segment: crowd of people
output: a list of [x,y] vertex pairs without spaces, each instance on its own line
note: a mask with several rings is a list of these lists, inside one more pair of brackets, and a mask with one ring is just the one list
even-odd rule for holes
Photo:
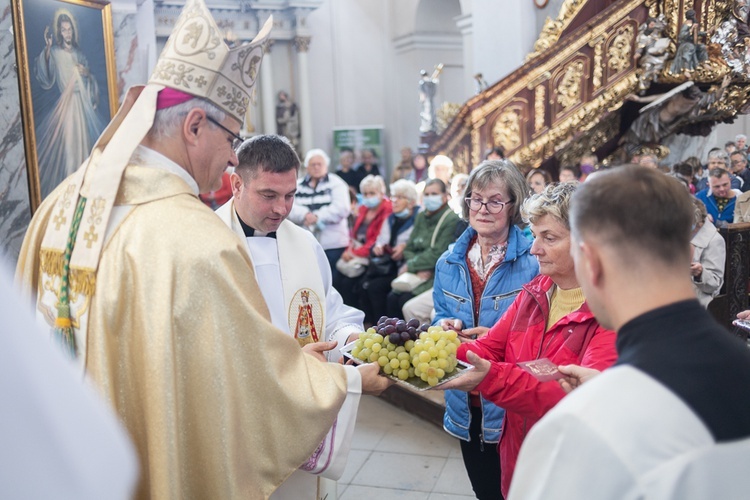
[[[7,334],[2,387],[10,402],[3,411],[3,493],[13,498],[332,498],[346,463],[361,394],[379,394],[393,384],[375,364],[343,365],[337,345],[350,343],[381,315],[417,318],[454,330],[462,343],[455,354],[474,368],[440,386],[446,392],[445,430],[458,438],[469,478],[477,498],[709,498],[737,498],[750,488],[744,469],[750,449],[750,350],[716,323],[704,308],[721,282],[723,244],[715,229],[742,195],[747,154],[739,140],[729,162],[725,150],[710,154],[706,188],[692,166],[664,176],[654,156],[598,173],[595,156],[582,157],[579,168],[563,168],[557,184],[538,170],[525,175],[495,147],[467,176],[455,175],[450,158],[405,154],[387,186],[374,151],[362,150],[359,166],[348,151],[337,175],[325,150],[310,150],[302,163],[292,143],[284,137],[263,134],[243,141],[238,134],[255,81],[237,77],[247,47],[194,50],[195,18],[220,31],[202,0],[189,0],[156,66],[202,63],[208,84],[199,87],[155,73],[146,87],[133,87],[86,163],[45,199],[33,216],[20,253],[15,280],[25,301],[38,313],[36,325],[4,276],[0,283]],[[559,371],[562,381],[540,380],[528,363],[546,361]],[[55,353],[27,331],[48,328],[60,349]],[[81,380],[83,374],[119,420],[117,424]],[[260,53],[270,31],[270,18],[252,44]],[[222,204],[216,194],[229,189],[232,195]],[[238,100],[227,103],[225,84]]]
[[[508,493],[521,446],[532,425],[559,402],[566,393],[559,385],[540,383],[516,366],[518,362],[548,357],[556,365],[576,365],[601,372],[617,360],[614,331],[602,327],[592,313],[575,274],[570,245],[569,204],[578,186],[608,170],[592,155],[583,157],[577,166],[561,166],[557,183],[546,170],[532,169],[524,174],[497,149],[486,152],[500,159],[487,160],[467,174],[453,173],[451,160],[439,154],[427,165],[424,155],[413,155],[404,147],[401,162],[394,168],[389,189],[381,176],[359,176],[359,207],[349,230],[349,242],[337,265],[332,264],[333,282],[348,306],[364,311],[364,328],[376,323],[379,316],[414,318],[454,330],[484,359],[496,362],[485,382],[446,391],[445,431],[459,439],[466,469],[477,498],[501,498]],[[710,151],[705,167],[695,157],[665,169],[656,155],[643,154],[630,161],[664,175],[691,194],[691,261],[684,274],[692,281],[693,295],[705,309],[722,288],[726,254],[724,240],[717,231],[724,213],[736,212],[728,199],[749,190],[746,149]],[[413,182],[415,170],[427,173],[423,181]],[[346,167],[327,173],[329,180]],[[312,173],[308,173],[298,184],[303,187]]]

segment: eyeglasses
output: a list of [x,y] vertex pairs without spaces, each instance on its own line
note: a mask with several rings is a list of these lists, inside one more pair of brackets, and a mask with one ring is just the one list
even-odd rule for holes
[[465,202],[470,210],[477,212],[481,210],[482,206],[485,206],[488,212],[492,214],[496,214],[501,213],[505,206],[512,203],[512,201],[507,202],[503,202],[498,200],[491,200],[484,202],[480,199],[473,198],[465,198]]
[[232,149],[236,151],[243,142],[244,142],[243,138],[233,132],[224,126],[215,119],[210,116],[206,115],[207,120],[220,128],[229,134],[234,138],[232,142]]

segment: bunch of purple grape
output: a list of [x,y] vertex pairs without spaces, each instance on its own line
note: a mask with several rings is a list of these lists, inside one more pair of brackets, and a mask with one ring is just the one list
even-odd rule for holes
[[420,332],[427,331],[430,325],[429,323],[420,324],[419,319],[413,318],[407,321],[397,318],[390,318],[383,316],[377,321],[376,332],[385,338],[387,337],[391,343],[400,346],[404,345],[409,340],[418,340]]

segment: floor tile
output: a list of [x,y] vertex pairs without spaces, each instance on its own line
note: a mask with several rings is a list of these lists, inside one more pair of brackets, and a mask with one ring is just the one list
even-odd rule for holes
[[350,483],[352,479],[369,457],[372,452],[368,450],[356,450],[352,449],[349,454],[347,464],[342,477],[338,480],[339,485],[345,485]]
[[428,498],[428,500],[467,500],[477,498],[473,494],[468,496],[464,495],[456,495],[440,493],[431,493]]
[[451,450],[459,447],[458,442],[446,433],[433,425],[420,419],[415,418],[408,422],[402,422],[394,421],[374,449],[375,451],[406,453],[410,454],[431,456],[447,458],[450,454]]
[[366,486],[350,485],[343,494],[339,494],[339,500],[389,500],[393,499],[404,500],[427,500],[429,495],[427,492],[412,491]]
[[438,480],[431,491],[434,493],[443,493],[457,495],[473,495],[473,491],[462,459],[451,459],[449,458]]
[[447,460],[445,458],[395,453],[373,452],[360,470],[351,481],[350,485],[372,486],[386,488],[414,491],[431,492],[438,480]]

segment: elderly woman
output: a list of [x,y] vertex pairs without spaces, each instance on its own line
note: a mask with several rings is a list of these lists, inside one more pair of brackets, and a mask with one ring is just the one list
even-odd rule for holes
[[404,264],[399,268],[398,276],[408,273],[415,275],[421,281],[409,291],[401,290],[393,290],[388,294],[386,314],[391,317],[402,317],[403,307],[407,301],[432,287],[435,267],[437,260],[453,241],[456,225],[459,221],[459,217],[448,207],[448,196],[446,183],[438,179],[430,179],[425,184],[423,195],[423,210],[417,215],[412,233],[404,250]]
[[529,191],[530,194],[538,194],[542,192],[547,185],[552,183],[552,179],[550,175],[547,171],[540,169],[531,169],[526,177]]
[[391,288],[390,283],[396,277],[399,267],[403,264],[406,245],[414,227],[414,223],[419,209],[417,205],[417,191],[414,183],[404,179],[399,179],[390,186],[392,209],[392,213],[383,225],[370,254],[372,264],[367,268],[361,282],[359,293],[359,307],[365,314],[365,324],[375,324],[377,320],[386,310],[387,304],[386,297]]
[[694,228],[691,243],[693,250],[693,259],[690,270],[693,284],[697,296],[702,306],[706,307],[719,292],[723,283],[726,255],[726,245],[724,239],[718,232],[715,226],[708,220],[705,205],[699,200],[693,197],[694,213]]
[[307,153],[304,162],[308,174],[298,181],[294,204],[288,218],[296,224],[309,229],[314,233],[324,250],[335,278],[336,273],[335,265],[349,244],[348,216],[350,212],[350,198],[347,184],[338,176],[329,172],[330,158],[322,149],[312,149]]
[[[500,318],[519,293],[521,287],[537,275],[539,267],[534,257],[530,254],[531,242],[525,238],[517,225],[522,222],[520,208],[527,196],[526,181],[518,169],[507,160],[484,161],[469,176],[463,201],[463,214],[470,224],[452,247],[441,256],[436,266],[433,293],[435,313],[434,322],[448,329],[454,329],[465,339],[485,334]],[[444,427],[447,432],[460,439],[463,460],[475,494],[480,499],[500,499],[500,462],[497,448],[504,411],[480,396],[478,392],[447,391],[445,395],[446,410],[444,418]]]
[[570,229],[568,215],[570,198],[576,187],[572,182],[547,186],[543,192],[533,196],[524,203],[522,210],[525,219],[529,221],[535,238],[530,253],[537,258],[541,274],[524,286],[512,304],[485,336],[460,346],[457,353],[458,359],[467,360],[467,351],[475,353],[470,360],[477,368],[441,386],[447,389],[478,390],[482,397],[506,410],[499,448],[501,466],[501,492],[507,494],[522,441],[532,426],[566,395],[564,391],[556,381],[541,382],[516,363],[547,358],[556,365],[571,364],[602,370],[612,365],[616,359],[615,333],[600,326],[588,307],[575,275],[573,260],[570,254]]
[[[345,263],[359,259],[367,259],[387,218],[392,212],[391,201],[385,198],[385,184],[381,176],[375,175],[368,175],[360,183],[360,192],[362,196],[362,201],[351,234],[350,243],[339,259]],[[334,287],[338,290],[346,304],[352,306],[357,306],[358,299],[355,293],[355,289],[360,279],[361,274],[357,276],[346,276],[340,271],[334,279]]]

